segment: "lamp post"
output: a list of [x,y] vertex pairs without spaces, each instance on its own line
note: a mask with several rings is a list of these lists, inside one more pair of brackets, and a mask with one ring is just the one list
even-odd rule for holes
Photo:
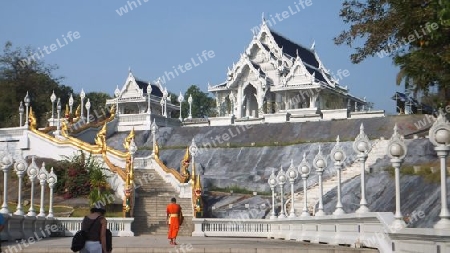
[[270,219],[276,219],[277,217],[275,211],[275,188],[277,184],[277,179],[274,172],[274,169],[272,169],[272,172],[268,180],[268,183],[271,189],[272,195],[272,210],[271,212]]
[[446,165],[446,159],[449,153],[450,149],[449,145],[450,143],[450,124],[445,117],[442,109],[440,109],[439,114],[436,120],[432,126],[429,131],[429,139],[433,144],[435,146],[435,150],[440,159],[441,181],[441,210],[439,215],[440,219],[434,226],[434,228],[439,229],[450,229],[450,213],[447,204]]
[[319,177],[319,203],[318,212],[314,214],[316,215],[314,216],[322,216],[326,215],[324,211],[323,210],[323,181],[322,177],[324,169],[328,166],[327,165],[326,159],[323,155],[321,150],[321,146],[319,144],[319,150],[313,161],[313,166],[315,167]]
[[397,123],[394,127],[394,132],[388,144],[387,151],[388,156],[391,158],[391,163],[395,170],[395,180],[396,202],[396,208],[394,226],[396,228],[402,228],[406,226],[406,224],[403,219],[401,211],[400,190],[400,167],[407,152],[407,147],[404,142],[401,136],[397,131]]
[[55,126],[55,122],[54,111],[55,104],[54,106],[56,100],[56,96],[54,92],[54,90],[53,90],[51,95],[50,98],[52,105],[52,113],[51,117],[52,121],[52,126]]
[[189,114],[188,119],[192,119],[192,105],[193,99],[191,93],[188,98],[189,110]]
[[54,217],[53,212],[53,189],[57,182],[57,177],[53,170],[53,167],[52,167],[50,172],[48,175],[47,182],[49,186],[50,190],[49,203],[49,215],[48,213],[47,217],[50,218]]
[[367,136],[364,132],[364,127],[362,123],[360,127],[360,132],[356,138],[353,144],[353,147],[354,151],[358,153],[357,157],[358,159],[361,163],[361,195],[360,207],[355,211],[358,213],[365,213],[370,211],[366,204],[368,204],[366,200],[365,191],[365,163],[366,161],[371,148],[370,142]]
[[341,173],[343,162],[345,161],[346,157],[345,153],[340,144],[340,139],[338,134],[336,141],[336,143],[332,150],[330,154],[331,159],[334,163],[335,167],[337,171],[338,180],[337,195],[338,197],[335,210],[333,213],[335,215],[340,215],[345,214],[341,200]]
[[81,103],[81,114],[80,119],[82,120],[84,117],[84,99],[86,95],[84,91],[84,89],[82,89],[80,93]]
[[58,98],[57,103],[57,129],[56,134],[58,135],[60,134],[61,118],[60,120],[61,107],[61,103],[60,98]]
[[70,94],[69,103],[69,113],[72,114],[74,101],[73,96],[73,94]]
[[151,96],[152,88],[150,83],[148,83],[147,90],[147,96],[148,104],[147,113],[150,114],[151,114]]
[[14,167],[16,173],[19,179],[18,182],[18,201],[16,211],[14,214],[17,215],[24,215],[24,211],[22,209],[22,186],[23,178],[28,166],[27,165],[26,161],[23,159],[22,154],[21,154],[19,159],[15,162]]
[[151,127],[153,143],[152,156],[155,157],[155,154],[156,144],[157,146],[156,141],[156,135],[158,130],[158,126],[156,124],[155,119],[154,119],[152,124]]
[[128,173],[127,177],[129,177],[129,185],[126,186],[125,193],[126,198],[125,205],[125,217],[130,217],[131,215],[131,201],[130,199],[133,188],[132,188],[134,184],[134,171],[133,173],[134,167],[133,169],[134,163],[134,158],[135,154],[138,149],[135,142],[133,137],[133,139],[131,139],[130,144],[128,150],[130,154],[130,170],[126,172]]
[[2,206],[0,210],[0,213],[5,214],[9,214],[8,203],[8,183],[9,173],[11,166],[13,162],[13,159],[9,153],[7,149],[5,149],[0,156],[0,164],[4,174],[4,183],[3,198],[3,202]]
[[308,178],[311,171],[311,170],[310,166],[306,160],[306,155],[304,152],[303,157],[303,158],[299,166],[298,167],[298,172],[302,174],[301,175],[303,182],[304,200],[304,204],[301,216],[305,217],[306,216],[310,216],[309,211],[308,213],[307,198],[307,178]]
[[294,207],[294,183],[295,181],[298,177],[298,173],[293,164],[293,160],[291,160],[291,162],[290,166],[286,172],[287,176],[288,176],[291,188],[291,202],[289,218],[294,218],[296,217]]
[[164,108],[164,112],[163,116],[167,117],[166,118],[168,117],[167,112],[167,108],[168,92],[166,87],[163,91],[163,100]]
[[116,100],[116,114],[119,115],[119,98],[121,91],[120,91],[118,86],[117,86],[114,92],[114,93]]
[[91,122],[90,121],[90,113],[91,103],[89,97],[88,100],[85,106],[86,106],[87,114],[87,123]]
[[45,217],[44,201],[45,189],[45,185],[48,177],[48,173],[45,168],[45,163],[43,162],[40,170],[39,171],[38,177],[41,187],[40,206],[40,213],[36,216],[41,217]]
[[180,95],[178,97],[178,101],[180,105],[180,108],[179,119],[181,123],[183,121],[182,114],[182,104],[184,101],[184,97],[180,91]]
[[283,219],[287,217],[286,216],[284,208],[284,184],[285,184],[287,180],[285,172],[284,171],[282,166],[277,174],[277,180],[280,187],[280,200],[281,208],[280,213],[278,216],[279,219]]
[[19,126],[22,127],[23,118],[24,108],[23,103],[21,100],[19,107]]
[[192,184],[194,184],[194,180],[196,175],[195,166],[195,157],[197,156],[198,152],[198,148],[195,142],[195,140],[193,137],[191,144],[189,148],[189,151],[191,155],[192,159],[192,173],[191,171]]
[[27,128],[29,125],[29,115],[28,113],[30,104],[30,100],[28,92],[28,90],[24,99],[25,107],[26,111],[26,115],[25,120],[26,118],[25,125]]
[[27,216],[36,216],[36,213],[34,209],[34,190],[35,180],[37,176],[39,173],[39,168],[36,164],[35,162],[35,158],[33,155],[32,160],[32,161],[30,165],[27,170],[27,174],[31,183],[31,188],[30,205],[29,212],[28,210]]

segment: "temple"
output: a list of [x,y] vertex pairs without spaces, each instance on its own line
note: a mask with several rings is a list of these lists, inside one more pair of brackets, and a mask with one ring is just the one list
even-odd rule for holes
[[[228,68],[226,82],[213,86],[208,85],[208,91],[214,94],[216,99],[218,117],[231,117],[237,120],[243,120],[271,122],[300,121],[306,121],[327,119],[384,116],[384,111],[373,112],[366,101],[350,94],[348,88],[341,85],[338,80],[349,75],[348,70],[338,73],[338,77],[334,76],[324,65],[319,58],[313,46],[309,49],[293,42],[270,29],[264,18],[258,34],[253,34],[253,39],[247,48],[241,55],[237,63],[233,63],[232,68]],[[211,125],[218,120],[212,119]]]
[[166,126],[168,125],[175,126],[180,124],[179,119],[171,119],[172,112],[180,111],[180,107],[171,103],[171,97],[166,88],[163,88],[159,81],[153,83],[140,80],[134,77],[130,69],[127,79],[121,89],[119,89],[118,85],[114,93],[115,98],[106,100],[106,106],[116,106],[118,118],[118,131],[129,131],[133,128],[137,130],[149,130],[151,123],[155,120],[157,124]]

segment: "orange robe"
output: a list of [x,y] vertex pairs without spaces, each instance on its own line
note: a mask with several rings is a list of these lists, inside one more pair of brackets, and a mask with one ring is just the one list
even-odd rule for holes
[[167,212],[169,224],[168,239],[174,239],[176,238],[179,231],[180,224],[179,220],[181,213],[181,206],[175,203],[172,203],[167,205]]

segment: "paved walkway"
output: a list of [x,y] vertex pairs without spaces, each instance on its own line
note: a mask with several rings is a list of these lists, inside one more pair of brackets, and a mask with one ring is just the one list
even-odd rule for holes
[[[342,253],[346,252],[359,253],[374,253],[379,251],[371,249],[357,249],[340,246],[333,246],[322,244],[310,244],[301,242],[256,238],[242,238],[200,237],[182,237],[178,238],[178,246],[170,246],[166,237],[160,236],[149,236],[128,237],[113,237],[113,253],[138,253],[142,252],[149,253],[229,253],[292,253],[296,252],[315,253]],[[42,240],[32,244],[17,243],[11,242],[2,242],[3,253],[20,253],[24,252],[35,253],[71,253],[70,246],[72,237],[64,237],[62,238],[50,238]]]

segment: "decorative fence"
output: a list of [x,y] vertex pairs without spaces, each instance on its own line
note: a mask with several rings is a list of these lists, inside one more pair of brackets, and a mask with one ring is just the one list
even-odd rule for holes
[[[25,239],[32,237],[36,240],[51,237],[73,236],[81,227],[82,217],[75,218],[71,217],[52,218],[21,215],[10,215],[0,214],[3,215],[5,222],[5,229],[0,234],[1,240],[7,240],[11,241]],[[131,224],[134,220],[134,218],[107,218],[109,228],[114,236],[123,237],[134,236],[134,234],[131,230]]]

